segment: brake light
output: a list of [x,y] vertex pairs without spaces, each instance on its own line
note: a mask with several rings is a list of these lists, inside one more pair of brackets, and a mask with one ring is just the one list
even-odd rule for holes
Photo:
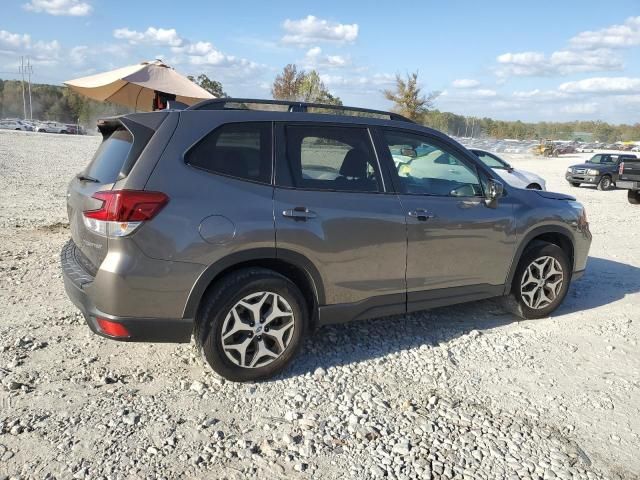
[[621,174],[623,173],[624,167],[624,162],[621,162],[619,166],[619,172],[617,173]]
[[169,199],[167,195],[161,192],[129,190],[116,190],[112,191],[98,191],[91,197],[102,202],[101,206],[97,209],[83,211],[85,226],[92,231],[105,236],[120,237],[128,235],[137,229],[142,223],[155,217],[167,203]]
[[96,320],[101,331],[105,334],[110,336],[115,337],[125,338],[130,337],[130,333],[125,326],[119,323],[102,318],[98,317]]

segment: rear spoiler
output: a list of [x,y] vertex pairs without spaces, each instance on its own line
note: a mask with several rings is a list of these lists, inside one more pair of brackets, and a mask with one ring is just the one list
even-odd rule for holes
[[119,179],[126,177],[151,138],[155,133],[169,113],[165,111],[155,111],[157,112],[128,114],[100,119],[97,122],[97,127],[103,137],[103,141],[110,137],[113,132],[119,129],[123,128],[130,132],[133,138],[133,145],[127,157],[119,174]]

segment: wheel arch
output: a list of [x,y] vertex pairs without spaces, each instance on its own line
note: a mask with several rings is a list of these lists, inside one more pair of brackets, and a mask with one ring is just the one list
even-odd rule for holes
[[557,225],[549,225],[535,228],[526,234],[518,246],[506,281],[504,295],[510,294],[513,279],[519,263],[522,256],[532,244],[540,241],[554,244],[561,248],[568,256],[573,274],[575,262],[575,247],[572,234],[568,228]]
[[294,282],[301,291],[307,302],[311,321],[316,322],[318,306],[324,304],[325,297],[322,279],[317,269],[310,260],[299,253],[287,250],[271,248],[259,248],[234,253],[214,263],[205,269],[191,289],[183,314],[184,318],[196,318],[200,305],[208,290],[213,287],[219,279],[231,272],[246,268],[255,267],[267,268],[281,274]]

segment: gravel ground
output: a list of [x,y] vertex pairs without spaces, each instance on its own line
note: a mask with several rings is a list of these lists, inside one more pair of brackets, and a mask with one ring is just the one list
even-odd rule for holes
[[292,478],[597,479],[628,479],[640,477],[640,241],[640,209],[626,203],[626,192],[570,188],[563,179],[564,169],[589,154],[547,160],[526,155],[505,155],[515,165],[546,177],[550,189],[572,193],[585,204],[594,236],[587,274],[573,285],[564,304],[550,319],[523,322],[504,312],[497,301],[485,301],[403,316],[323,328],[307,340],[294,365],[272,382],[233,385],[207,370],[190,345],[122,344],[92,335],[64,293],[58,261],[59,250],[69,236],[64,205],[66,182],[87,163],[100,138],[0,132],[0,334],[0,478]]

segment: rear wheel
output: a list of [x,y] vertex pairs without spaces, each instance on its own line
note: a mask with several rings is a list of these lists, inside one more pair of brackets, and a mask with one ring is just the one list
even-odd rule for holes
[[612,179],[609,175],[604,175],[600,180],[597,186],[597,189],[603,191],[611,189],[613,185]]
[[535,183],[532,183],[526,187],[527,189],[538,190],[542,190],[542,188],[539,184]]
[[548,316],[560,305],[567,293],[571,277],[571,268],[570,261],[566,253],[557,245],[545,242],[537,242],[527,249],[520,259],[512,284],[510,302],[519,316],[528,319],[542,318]]
[[640,191],[636,190],[628,190],[627,196],[628,200],[629,203],[632,204],[636,205],[640,204]]
[[209,292],[200,311],[196,326],[196,341],[204,358],[214,371],[230,381],[253,381],[267,379],[282,370],[290,361],[298,350],[306,330],[307,318],[306,303],[298,288],[286,277],[267,269],[253,268],[232,273],[225,277]]

